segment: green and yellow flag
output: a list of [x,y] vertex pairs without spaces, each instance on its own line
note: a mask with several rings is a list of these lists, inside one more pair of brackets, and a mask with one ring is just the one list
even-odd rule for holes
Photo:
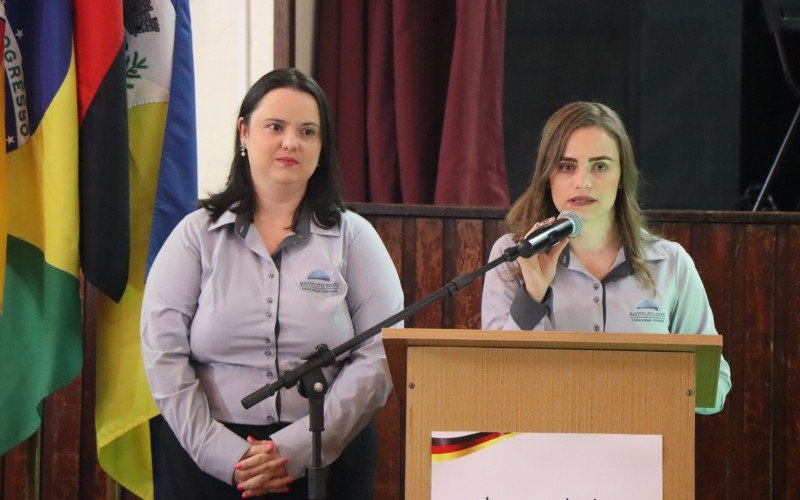
[[0,166],[0,189],[3,195],[0,212],[0,236],[7,228],[3,312],[0,319],[0,455],[34,433],[41,423],[42,400],[49,394],[73,380],[82,370],[82,345],[78,271],[79,264],[78,139],[78,117],[70,0],[6,0],[0,4],[0,17],[4,22],[4,64],[5,170]]

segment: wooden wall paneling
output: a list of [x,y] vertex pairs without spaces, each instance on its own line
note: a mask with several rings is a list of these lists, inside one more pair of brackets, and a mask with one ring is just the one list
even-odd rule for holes
[[41,426],[27,441],[28,447],[26,451],[27,469],[29,475],[28,480],[28,490],[32,498],[36,499],[41,498]]
[[[495,243],[501,236],[507,232],[504,221],[500,219],[484,219],[483,230],[483,249],[484,263],[488,262],[490,258],[492,249]],[[482,281],[481,286],[482,288],[483,283]]]
[[[725,358],[729,359],[727,352],[730,348],[731,310],[733,259],[733,226],[729,224],[695,224],[692,229],[691,248],[687,248],[693,258],[701,276],[714,315],[717,331],[724,336],[723,351]],[[708,459],[712,457],[727,457],[729,449],[728,437],[729,431],[729,402],[722,411],[714,415],[697,415],[696,423],[696,499],[727,499],[728,486],[727,482],[728,472],[727,460]],[[734,384],[738,383],[734,376]]]
[[483,226],[483,247],[484,263],[488,262],[492,248],[497,239],[501,236],[504,231],[502,231],[502,220],[485,219]]
[[[460,251],[457,235],[456,219],[450,218],[443,219],[443,242],[442,279],[439,285],[441,287],[448,281],[456,277],[458,273],[457,268],[457,258]],[[455,297],[448,295],[442,300],[442,328],[454,328],[456,323],[456,301],[459,294]]]
[[682,222],[664,222],[661,226],[662,235],[668,239],[676,242],[682,245],[688,251],[691,247],[691,232],[692,228],[691,224]]
[[744,311],[744,292],[746,284],[745,275],[747,264],[745,260],[748,254],[745,238],[745,226],[737,225],[733,227],[733,269],[731,285],[732,291],[730,321],[730,329],[727,333],[723,348],[732,371],[732,389],[726,402],[729,424],[729,434],[728,439],[729,447],[728,464],[729,470],[728,483],[729,499],[743,498],[742,489],[744,481],[744,462],[742,457],[744,444],[744,426],[743,422],[744,408],[743,396],[747,378],[745,359],[745,352],[747,348],[745,330],[747,317]]
[[[416,295],[416,253],[417,231],[416,219],[412,217],[402,218],[403,224],[402,272],[400,276],[404,294],[404,298],[406,307],[413,303]],[[415,316],[406,319],[405,327],[414,327],[416,320]]]
[[657,220],[649,220],[649,228],[652,234],[659,236],[665,236],[663,228],[663,223]]
[[403,277],[403,220],[399,218],[383,217],[370,217],[369,220],[385,245],[390,256],[400,277]]
[[[443,240],[443,219],[421,218],[416,220],[415,271],[415,284],[414,299],[418,300],[435,291],[444,285],[443,274],[443,251],[444,247]],[[420,328],[442,328],[443,322],[443,303],[439,302],[430,306],[416,314],[414,325]]]
[[[393,390],[386,405],[376,419],[379,437],[378,456],[376,467],[375,494],[376,498],[389,499],[399,499],[399,492],[397,487],[402,479],[402,471],[401,467],[404,438],[401,428],[404,414],[401,410],[399,401]],[[370,220],[387,248],[399,275],[403,277],[403,220],[399,218],[381,217],[372,217]]]
[[786,439],[784,460],[786,468],[785,474],[785,498],[800,498],[800,258],[800,226],[793,226],[788,228],[788,237],[787,266],[781,270],[787,282],[786,299],[786,317],[787,331],[785,347],[786,357],[786,380],[783,395],[785,399],[785,435]]
[[97,465],[97,485],[98,489],[95,491],[94,498],[97,500],[121,500],[122,489],[118,483],[117,483],[101,469],[98,463]]
[[72,383],[45,398],[44,415],[41,430],[41,457],[40,461],[41,471],[41,498],[78,498],[79,491],[80,453],[81,399],[82,376],[78,376]]
[[377,417],[376,422],[378,433],[378,449],[375,480],[375,498],[386,499],[400,499],[400,493],[398,488],[402,481],[403,475],[402,463],[405,437],[403,431],[404,411],[394,391],[392,391],[386,405]]
[[[457,219],[456,224],[456,263],[455,275],[460,275],[473,271],[481,266],[485,261],[483,250],[483,222],[479,219]],[[456,298],[455,323],[455,328],[479,329],[481,325],[480,316],[483,279],[479,278],[459,293]]]
[[741,308],[744,313],[741,338],[743,349],[742,364],[737,370],[747,375],[741,379],[743,407],[742,484],[741,492],[744,498],[772,498],[770,486],[770,429],[771,419],[770,396],[774,298],[772,294],[775,272],[775,248],[776,244],[775,225],[747,225],[744,242],[748,251],[742,260],[746,264],[743,270],[744,284]]
[[36,436],[32,436],[15,447],[3,456],[4,465],[3,470],[4,476],[2,498],[7,499],[25,499],[34,498],[38,476],[36,469],[36,461],[38,440]]
[[789,268],[788,237],[788,227],[784,225],[777,225],[776,229],[775,266],[773,293],[774,298],[773,307],[774,321],[772,345],[771,368],[771,387],[769,404],[771,409],[770,478],[771,498],[786,498],[786,381],[787,309],[787,272]]

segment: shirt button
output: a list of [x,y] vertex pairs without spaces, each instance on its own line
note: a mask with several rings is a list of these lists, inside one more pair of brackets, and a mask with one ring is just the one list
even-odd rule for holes
[[599,332],[600,329],[599,325],[595,325],[594,324],[593,329],[595,332]]
[[273,298],[269,297],[268,299],[267,297],[267,302],[268,304],[272,304],[273,302]]
[[266,349],[265,351],[264,349],[264,354],[268,356],[271,355],[271,351],[270,349]]
[[266,314],[266,318],[270,319],[272,317],[272,313],[271,312],[267,312]]
[[595,290],[598,290],[600,287],[601,286],[597,283],[596,282],[593,286],[594,291]]
[[600,299],[598,296],[595,296],[593,299],[593,301],[594,303],[598,303]]
[[273,279],[274,277],[274,273],[270,273],[268,276],[269,279]]
[[272,378],[273,376],[273,372],[269,371],[268,373],[267,371],[267,376],[268,378]]
[[265,339],[266,344],[268,344],[268,345],[272,343],[270,342],[272,342],[270,338],[266,338],[268,339]]
[[267,417],[268,422],[272,423],[275,420],[273,416],[271,416],[271,415]]

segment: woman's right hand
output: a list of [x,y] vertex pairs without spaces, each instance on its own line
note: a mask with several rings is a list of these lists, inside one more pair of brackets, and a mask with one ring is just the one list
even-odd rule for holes
[[[558,258],[566,245],[568,244],[570,238],[565,238],[546,253],[540,253],[527,258],[520,257],[518,260],[527,292],[531,297],[538,302],[542,302],[553,280],[555,275]],[[538,222],[527,232],[526,237],[540,227],[552,224],[556,219],[553,217],[544,221]]]
[[243,492],[243,498],[247,498],[272,493],[289,492],[288,485],[295,479],[286,475],[285,465],[289,460],[281,456],[273,442],[268,440],[260,441],[248,436],[247,441],[251,444],[251,448],[247,451],[235,468],[234,479],[238,489]]

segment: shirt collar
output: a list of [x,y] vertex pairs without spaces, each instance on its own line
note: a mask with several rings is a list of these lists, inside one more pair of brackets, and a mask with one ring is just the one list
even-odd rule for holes
[[235,222],[237,215],[230,211],[224,211],[217,220],[211,223],[208,228],[208,232],[214,230],[222,226],[233,223]]
[[[221,216],[217,224],[212,225],[209,229],[212,229],[224,224],[233,222],[236,234],[245,239],[253,222],[252,214],[244,213],[235,214],[229,211]],[[293,240],[301,241],[307,239],[311,231],[311,217],[309,211],[303,211],[300,215],[293,229]],[[225,216],[225,222],[221,221]]]
[[[643,241],[643,252],[645,261],[657,261],[664,260],[668,257],[667,254],[660,244],[658,239],[654,238],[649,232],[642,231]],[[571,260],[571,254],[570,247],[568,244],[559,256],[559,262],[563,268],[569,268]],[[615,266],[625,261],[625,257],[624,248],[621,248],[616,259]]]
[[[628,276],[634,275],[635,271],[632,265],[627,259],[623,248],[621,248],[618,253],[616,260],[611,270],[602,282],[610,282]],[[667,258],[667,254],[655,238],[645,231],[642,231],[644,260],[648,262],[653,262],[663,260]],[[572,253],[568,244],[559,256],[559,264],[565,268],[587,272],[577,259],[570,268]]]
[[643,231],[643,236],[644,240],[643,245],[643,250],[645,261],[658,261],[667,259],[668,255],[659,242],[659,240],[654,237],[649,233]]
[[[311,234],[334,236],[340,236],[340,224],[337,224],[330,228],[326,229],[319,226],[315,223],[309,210],[304,210],[300,215],[294,230],[295,234],[302,240],[306,239]],[[249,214],[243,213],[237,214],[230,211],[226,211],[214,222],[209,225],[208,230],[211,231],[228,224],[234,224],[235,233],[244,239],[247,235],[252,223],[252,218]]]

